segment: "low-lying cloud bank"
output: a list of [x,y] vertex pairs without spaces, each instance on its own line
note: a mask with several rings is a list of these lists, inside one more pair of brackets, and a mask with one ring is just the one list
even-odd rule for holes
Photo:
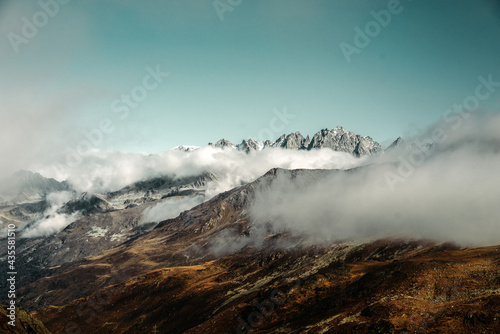
[[48,195],[46,200],[50,206],[43,214],[41,218],[31,223],[25,227],[23,227],[21,236],[24,238],[44,237],[61,231],[76,220],[79,216],[78,212],[69,215],[56,212],[75,195],[70,192],[65,191],[63,192],[52,193]]
[[[328,149],[309,151],[298,151],[273,148],[253,152],[249,154],[229,148],[224,149],[207,146],[191,152],[186,152],[173,149],[160,154],[150,155],[92,151],[86,154],[78,166],[61,168],[61,165],[54,165],[42,168],[39,171],[42,175],[60,180],[67,180],[77,192],[102,193],[118,190],[136,182],[162,176],[178,178],[200,175],[209,171],[216,175],[217,180],[206,185],[204,195],[192,197],[167,199],[144,211],[141,223],[157,222],[175,217],[183,211],[188,210],[220,193],[255,180],[272,168],[277,167],[293,169],[302,168],[347,169],[367,163],[367,158],[357,158],[348,153],[338,152]],[[51,230],[55,233],[74,221],[77,217],[55,214],[60,205],[50,209],[50,217],[37,224],[37,229],[26,232],[24,237],[36,237],[46,235],[45,231]]]
[[287,230],[306,235],[314,241],[396,236],[452,241],[470,245],[500,244],[500,114],[475,114],[457,127],[447,127],[443,124],[437,124],[421,137],[419,142],[426,142],[430,134],[442,130],[444,134],[438,142],[426,149],[402,148],[374,159],[374,165],[347,172],[339,170],[318,182],[311,182],[306,176],[292,180],[284,174],[278,177],[271,187],[257,194],[255,202],[249,210],[255,224],[270,223],[276,231]]
[[201,203],[207,198],[204,196],[197,196],[193,197],[176,198],[176,197],[166,199],[152,207],[148,208],[143,212],[142,223],[160,222],[161,221],[177,217],[181,212],[188,210]]
[[277,167],[290,169],[301,168],[312,169],[316,168],[335,169],[348,169],[367,162],[367,158],[357,158],[349,154],[328,149],[308,151],[298,151],[273,148],[247,154],[243,152],[231,149],[224,149],[207,146],[192,152],[187,152],[176,150],[170,150],[160,154],[150,155],[92,151],[86,154],[81,163],[75,167],[55,168],[55,165],[40,168],[38,172],[47,177],[52,177],[60,181],[66,180],[75,187],[77,191],[95,192],[100,193],[118,190],[135,182],[161,176],[186,177],[199,175],[206,171],[210,171],[218,176],[220,188],[226,190],[254,180],[272,168]]

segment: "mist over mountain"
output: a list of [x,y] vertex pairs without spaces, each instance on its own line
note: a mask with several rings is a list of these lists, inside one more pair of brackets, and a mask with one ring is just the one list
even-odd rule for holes
[[[228,190],[238,185],[254,180],[273,167],[288,168],[350,168],[363,164],[370,155],[382,152],[380,145],[368,137],[362,137],[340,127],[330,130],[322,130],[313,137],[312,145],[305,145],[299,132],[281,136],[273,143],[267,144],[250,139],[237,146],[226,140],[221,140],[215,144],[210,144],[204,147],[179,146],[159,154],[138,154],[102,151],[90,151],[81,156],[81,162],[75,166],[57,164],[41,166],[38,171],[48,177],[67,182],[80,192],[99,193],[117,191],[133,183],[159,177],[168,176],[173,178],[196,176],[206,172],[212,172],[220,177],[219,182],[221,189]],[[300,140],[297,145],[293,144],[296,140]]]
[[[483,202],[481,207],[471,207],[487,184],[495,184],[496,178],[486,181],[480,176],[493,174],[497,161],[496,149],[498,116],[491,114],[475,114],[456,131],[447,128],[445,140],[439,143],[429,140],[432,132],[450,124],[439,122],[419,137],[403,139],[399,138],[384,151],[379,144],[366,137],[362,137],[339,127],[317,132],[310,141],[298,132],[280,136],[275,142],[258,142],[250,139],[237,146],[224,139],[204,147],[178,147],[157,155],[147,155],[106,152],[89,153],[78,166],[66,170],[67,181],[61,182],[28,172],[18,172],[5,187],[20,201],[38,202],[44,200],[47,194],[76,189],[76,193],[50,197],[49,208],[42,213],[46,218],[30,224],[30,232],[25,236],[34,235],[34,226],[59,226],[46,231],[57,231],[72,223],[77,216],[117,210],[156,201],[156,205],[144,211],[143,222],[157,222],[174,216],[223,192],[252,181],[273,168],[354,170],[358,167],[370,166],[355,172],[339,173],[318,183],[308,181],[279,179],[274,186],[258,196],[250,211],[256,221],[270,220],[274,226],[337,239],[393,234],[418,235],[422,237],[448,238],[455,241],[478,243],[490,243],[496,230],[490,221],[485,221],[484,235],[470,234],[467,221],[481,217],[491,217],[489,211],[496,214],[494,203]],[[430,203],[439,203],[441,210],[422,210]],[[452,196],[460,184],[467,186],[460,197]],[[189,185],[188,179],[196,180],[202,175],[210,175],[198,184]],[[49,166],[46,170],[49,175],[54,172]],[[183,187],[175,189],[176,182]],[[177,200],[168,200],[173,194]],[[454,172],[461,166],[461,173]],[[445,233],[450,228],[454,233]],[[204,191],[196,190],[200,185]]]
[[[318,181],[298,177],[293,179],[283,174],[271,186],[258,193],[250,211],[255,221],[268,223],[278,228],[308,235],[315,240],[352,239],[371,237],[401,236],[440,240],[449,240],[470,245],[490,245],[500,243],[500,210],[496,202],[500,195],[500,179],[497,174],[500,163],[500,116],[496,114],[477,115],[472,116],[457,129],[448,128],[441,122],[435,125],[419,138],[415,138],[420,145],[403,145],[400,139],[382,156],[375,157],[369,166],[347,171],[340,171]],[[443,129],[447,130],[439,142],[429,143],[430,133]]]
[[53,333],[76,334],[321,334],[500,333],[500,1],[287,0],[83,1],[53,0],[20,1],[0,0],[0,262],[4,264],[0,276],[0,333],[23,334]]
[[[68,181],[61,182],[28,172],[17,173],[9,189],[20,188],[9,193],[20,201],[4,202],[1,211],[3,223],[14,222],[18,227],[18,262],[27,272],[20,280],[22,303],[32,309],[42,309],[43,321],[59,329],[62,314],[71,313],[73,303],[115,283],[115,268],[122,268],[127,274],[116,281],[142,284],[149,281],[144,277],[164,268],[203,268],[209,262],[216,268],[230,266],[237,275],[220,279],[246,291],[238,282],[245,275],[239,271],[242,261],[262,270],[282,273],[287,265],[306,265],[318,272],[337,267],[342,259],[370,277],[373,271],[386,278],[385,268],[395,261],[414,259],[451,250],[462,253],[462,247],[494,245],[500,243],[499,211],[496,199],[500,197],[500,183],[496,173],[500,162],[500,116],[496,114],[473,114],[457,128],[448,122],[438,122],[418,137],[397,139],[385,149],[343,129],[323,130],[310,141],[298,133],[281,136],[272,144],[248,140],[236,146],[226,140],[204,147],[178,147],[157,155],[128,154],[113,152],[92,152],[83,157],[81,164],[64,172]],[[354,273],[349,287],[352,291],[367,290]],[[127,298],[135,293],[122,291],[119,297],[113,291],[112,298]],[[225,300],[214,297],[214,302],[227,312]],[[53,313],[50,305],[59,305],[62,313]],[[419,269],[403,269],[418,275],[424,275]],[[480,290],[482,295],[490,298],[490,290]],[[305,282],[306,292],[316,287]],[[66,289],[70,281],[75,288],[70,292]],[[373,329],[378,323],[365,320]],[[257,275],[256,280],[246,284],[261,284]],[[107,323],[110,317],[103,315],[101,321]],[[0,252],[0,259],[6,259],[6,252]],[[186,282],[188,276],[182,276],[178,282]],[[5,292],[6,286],[2,282],[0,290]],[[336,324],[342,327],[350,322]]]
[[51,178],[46,178],[39,174],[28,171],[21,170],[8,177],[3,179],[0,183],[0,205],[11,204],[20,204],[37,202],[44,200],[47,195],[54,192],[65,191],[71,190],[68,182],[59,182]]

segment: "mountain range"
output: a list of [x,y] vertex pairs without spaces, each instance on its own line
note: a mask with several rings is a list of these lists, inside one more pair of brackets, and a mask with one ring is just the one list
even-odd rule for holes
[[[248,153],[268,148],[278,148],[300,150],[308,150],[325,148],[329,148],[335,151],[350,153],[357,156],[377,154],[383,150],[381,145],[368,136],[362,136],[347,130],[340,126],[331,130],[327,129],[319,130],[310,140],[309,136],[304,137],[300,132],[291,133],[287,135],[283,134],[273,142],[269,140],[261,141],[251,139],[243,140],[240,144],[236,145],[225,139],[221,139],[215,143],[209,143],[210,146],[222,148],[231,148]],[[189,151],[196,149],[196,147],[190,147],[180,146],[179,149]]]
[[[283,179],[299,183],[303,180],[321,182],[326,177],[340,173],[355,173],[359,171],[273,169],[255,181],[221,194],[175,217],[156,224],[154,228],[107,249],[75,260],[68,259],[55,266],[47,265],[40,276],[24,281],[19,292],[19,303],[29,310],[53,332],[63,332],[68,324],[87,333],[133,333],[157,331],[164,333],[353,333],[439,332],[496,332],[500,327],[495,315],[500,309],[499,247],[468,249],[449,243],[396,238],[341,241],[320,245],[312,244],[305,239],[285,231],[269,231],[261,235],[248,216],[247,208],[255,199],[256,193]],[[104,245],[109,239],[108,231],[94,235]],[[75,233],[81,222],[65,230],[66,236]],[[100,220],[101,213],[95,213],[91,221]],[[58,249],[57,244],[51,242],[53,251]]]
[[[40,218],[51,205],[47,201],[47,195],[54,193],[65,191],[72,193],[74,197],[58,212],[69,214],[76,212],[86,214],[92,211],[101,212],[119,210],[173,196],[186,195],[192,196],[204,193],[196,190],[197,186],[185,180],[175,181],[170,177],[158,177],[141,181],[134,185],[130,185],[120,190],[103,194],[90,194],[84,193],[78,194],[71,184],[66,181],[60,182],[33,172],[22,170],[0,181],[0,218],[6,224],[13,223],[17,225],[33,222]],[[310,140],[309,136],[304,137],[298,132],[282,135],[273,142],[269,141],[258,141],[253,139],[243,140],[241,144],[235,145],[223,138],[214,144],[209,142],[208,146],[226,149],[233,149],[248,153],[269,148],[279,148],[293,150],[302,150],[331,149],[335,151],[349,153],[357,157],[384,153],[381,145],[368,136],[361,136],[339,126],[331,130],[325,129],[317,132]],[[216,181],[217,176],[207,169],[206,174],[199,176],[207,182]],[[192,146],[179,146],[173,149],[188,152],[196,151],[200,147]],[[397,145],[401,145],[403,139],[399,138],[389,148],[391,149]],[[177,186],[171,182],[180,182]]]
[[[0,220],[17,225],[19,236],[28,231],[37,232],[16,240],[16,265],[24,273],[17,277],[17,303],[21,317],[15,333],[275,333],[500,333],[500,246],[471,248],[451,242],[405,237],[395,234],[352,239],[324,238],[319,241],[275,223],[273,215],[263,215],[263,221],[251,216],[257,202],[304,212],[306,203],[283,194],[290,189],[299,194],[312,184],[327,184],[343,188],[342,177],[349,174],[361,184],[382,165],[394,165],[394,161],[373,162],[348,169],[295,169],[273,168],[249,182],[243,182],[226,191],[216,191],[228,178],[207,169],[192,176],[154,175],[117,189],[99,192],[79,192],[68,182],[59,182],[36,173],[20,171],[3,183],[3,201],[0,205]],[[400,137],[385,150],[369,137],[363,137],[338,127],[319,131],[310,139],[297,132],[281,136],[274,142],[248,139],[237,145],[223,139],[209,145],[224,150],[238,150],[252,157],[255,151],[273,149],[313,151],[323,149],[352,154],[352,160],[363,156],[386,157],[382,153],[407,147]],[[261,197],[276,187],[281,190],[273,203]],[[59,229],[45,230],[47,222],[57,222],[66,221]],[[189,155],[200,148],[188,146],[174,148]],[[7,296],[6,279],[0,280],[0,295]],[[58,205],[53,204],[53,194],[66,194]],[[5,246],[0,252],[0,261],[6,262],[7,252]],[[5,306],[0,306],[2,322],[6,315]],[[354,210],[361,206],[356,192]],[[333,192],[317,194],[322,197],[332,196]],[[397,216],[399,208],[388,213]],[[343,220],[340,215],[329,219]]]

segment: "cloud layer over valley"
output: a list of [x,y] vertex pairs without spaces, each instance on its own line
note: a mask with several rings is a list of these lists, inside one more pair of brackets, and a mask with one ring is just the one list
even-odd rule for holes
[[61,167],[61,165],[50,165],[39,169],[40,173],[47,177],[52,177],[58,180],[66,180],[78,191],[96,192],[100,193],[118,190],[135,182],[161,176],[183,177],[200,175],[208,170],[219,177],[217,189],[212,189],[216,193],[227,190],[254,180],[272,168],[277,167],[289,169],[305,168],[310,169],[348,169],[367,163],[367,158],[357,158],[347,153],[337,152],[327,149],[323,150],[303,151],[287,150],[276,148],[270,148],[260,151],[255,151],[248,154],[237,150],[217,148],[206,146],[192,152],[188,152],[172,149],[161,154],[149,155],[93,151],[85,155],[81,163],[74,167]]

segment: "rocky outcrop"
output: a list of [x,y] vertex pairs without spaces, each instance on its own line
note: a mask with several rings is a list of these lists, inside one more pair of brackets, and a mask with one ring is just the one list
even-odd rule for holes
[[359,156],[376,154],[382,150],[381,146],[371,138],[358,135],[346,130],[342,127],[338,127],[332,130],[324,129],[315,134],[311,140],[308,149],[330,148],[336,151],[345,152]]
[[337,151],[349,153],[357,156],[372,155],[382,152],[382,147],[370,137],[364,137],[346,130],[340,126],[331,130],[325,129],[318,132],[310,140],[309,136],[304,137],[300,132],[291,133],[287,135],[283,134],[273,142],[267,140],[263,142],[251,139],[243,140],[241,144],[235,145],[224,139],[219,140],[217,143],[208,145],[223,148],[234,148],[247,153],[268,148],[280,148],[294,150],[307,150],[327,148]]

